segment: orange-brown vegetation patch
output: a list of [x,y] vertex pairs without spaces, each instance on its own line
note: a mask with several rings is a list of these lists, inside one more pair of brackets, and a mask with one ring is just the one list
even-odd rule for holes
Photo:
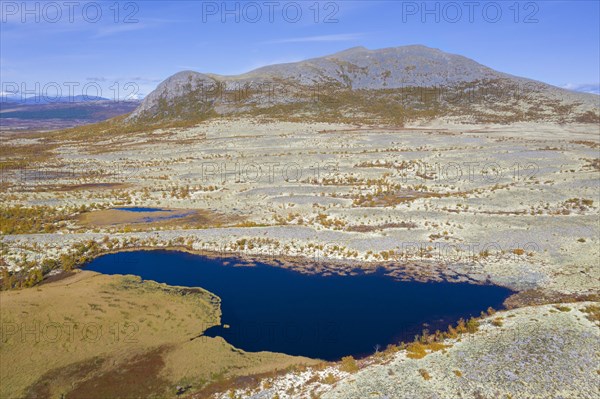
[[80,215],[78,222],[83,225],[89,227],[102,227],[113,226],[120,227],[131,226],[137,228],[149,228],[161,226],[167,226],[172,227],[177,226],[191,228],[199,228],[216,227],[239,222],[243,219],[238,216],[228,216],[206,210],[174,209],[168,209],[152,212],[133,212],[115,209],[109,209],[90,212]]

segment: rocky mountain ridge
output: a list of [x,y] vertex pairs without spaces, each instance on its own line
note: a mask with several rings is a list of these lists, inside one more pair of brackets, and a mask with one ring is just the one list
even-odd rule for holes
[[422,46],[406,46],[374,50],[357,47],[330,55],[298,62],[266,66],[234,77],[183,70],[163,81],[128,118],[128,122],[143,121],[185,120],[208,116],[246,113],[282,117],[302,117],[339,120],[362,118],[400,123],[416,119],[446,117],[465,119],[471,122],[508,122],[537,120],[567,122],[595,122],[600,119],[599,96],[569,91],[540,82],[510,75],[494,70],[465,57]]

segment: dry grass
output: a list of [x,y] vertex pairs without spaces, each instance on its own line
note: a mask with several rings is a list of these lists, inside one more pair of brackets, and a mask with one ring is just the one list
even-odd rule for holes
[[413,342],[407,346],[407,357],[413,359],[420,359],[424,357],[428,354],[442,350],[451,347],[451,345],[446,345],[442,343],[438,342],[426,343],[417,342]]
[[[117,137],[125,137],[130,138],[132,135],[151,132],[160,129],[167,129],[189,127],[199,124],[207,119],[205,115],[191,117],[185,120],[169,119],[145,120],[140,120],[136,122],[124,122],[129,115],[123,115],[102,122],[49,133],[45,134],[43,137],[56,142],[67,140],[71,140],[89,143],[98,142]],[[112,146],[93,147],[94,153],[108,152],[115,151]]]
[[44,142],[25,145],[4,145],[0,146],[0,169],[6,170],[24,168],[29,168],[34,164],[48,160],[55,155],[51,152],[59,145]]
[[600,323],[600,304],[598,305],[590,305],[584,308],[583,312],[588,314],[587,317],[590,321],[598,323]]
[[355,359],[351,356],[347,356],[342,358],[340,366],[340,370],[351,373],[356,373],[359,369],[358,365]]
[[128,232],[139,231],[149,231],[157,228],[166,229],[201,229],[209,227],[222,227],[239,223],[243,219],[240,217],[223,215],[212,211],[200,209],[174,209],[162,211],[150,212],[131,212],[112,209],[106,209],[82,214],[77,220],[80,225],[89,228],[114,228],[120,231]]
[[555,308],[560,311],[563,312],[567,312],[571,311],[571,308],[567,306],[563,305],[556,305]]
[[430,380],[431,379],[431,375],[424,369],[419,369],[419,372],[422,377],[426,380]]
[[19,205],[12,207],[4,207],[0,208],[0,233],[7,234],[53,233],[66,226],[68,221],[73,220],[73,214],[79,210],[75,208],[69,208],[59,209],[48,206],[42,206],[24,207]]
[[154,395],[174,393],[176,385],[190,385],[197,389],[211,382],[232,376],[257,373],[311,360],[270,353],[244,353],[233,348],[220,338],[197,337],[207,328],[220,322],[219,298],[204,290],[172,287],[152,282],[143,282],[136,276],[109,276],[88,272],[80,272],[63,280],[29,289],[1,292],[2,312],[0,316],[4,331],[0,360],[0,397],[21,397],[37,393],[55,397],[74,389],[79,397],[113,397],[117,394],[132,397],[148,397],[142,386],[149,384]]

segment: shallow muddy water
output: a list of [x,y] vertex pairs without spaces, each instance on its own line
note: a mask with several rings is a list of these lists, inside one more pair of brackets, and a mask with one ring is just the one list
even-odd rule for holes
[[137,212],[141,213],[150,212],[170,212],[170,210],[167,210],[159,208],[139,207],[121,207],[117,208],[112,208],[115,210],[131,212]]

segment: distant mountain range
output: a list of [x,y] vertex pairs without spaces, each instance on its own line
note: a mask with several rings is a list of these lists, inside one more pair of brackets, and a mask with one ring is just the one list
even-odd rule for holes
[[132,112],[140,105],[140,101],[135,100],[121,101],[113,101],[98,97],[77,96],[59,99],[51,102],[33,98],[18,99],[4,98],[0,99],[0,131],[45,130],[56,130],[99,122]]
[[0,98],[0,106],[4,104],[38,104],[36,105],[48,104],[83,103],[105,101],[110,101],[109,99],[97,96],[86,96],[82,95],[58,97],[46,96],[30,96],[26,97],[16,94],[6,94]]
[[418,119],[444,118],[467,122],[485,122],[506,123],[524,121],[585,122],[596,123],[600,121],[600,96],[575,92],[540,82],[499,72],[463,56],[446,53],[440,50],[416,45],[375,50],[357,47],[327,56],[294,63],[266,66],[241,75],[227,76],[189,71],[179,72],[162,82],[124,122],[129,123],[162,124],[166,121],[178,122],[195,121],[217,115],[243,114],[264,115],[281,118],[373,122],[387,122],[399,124]]

